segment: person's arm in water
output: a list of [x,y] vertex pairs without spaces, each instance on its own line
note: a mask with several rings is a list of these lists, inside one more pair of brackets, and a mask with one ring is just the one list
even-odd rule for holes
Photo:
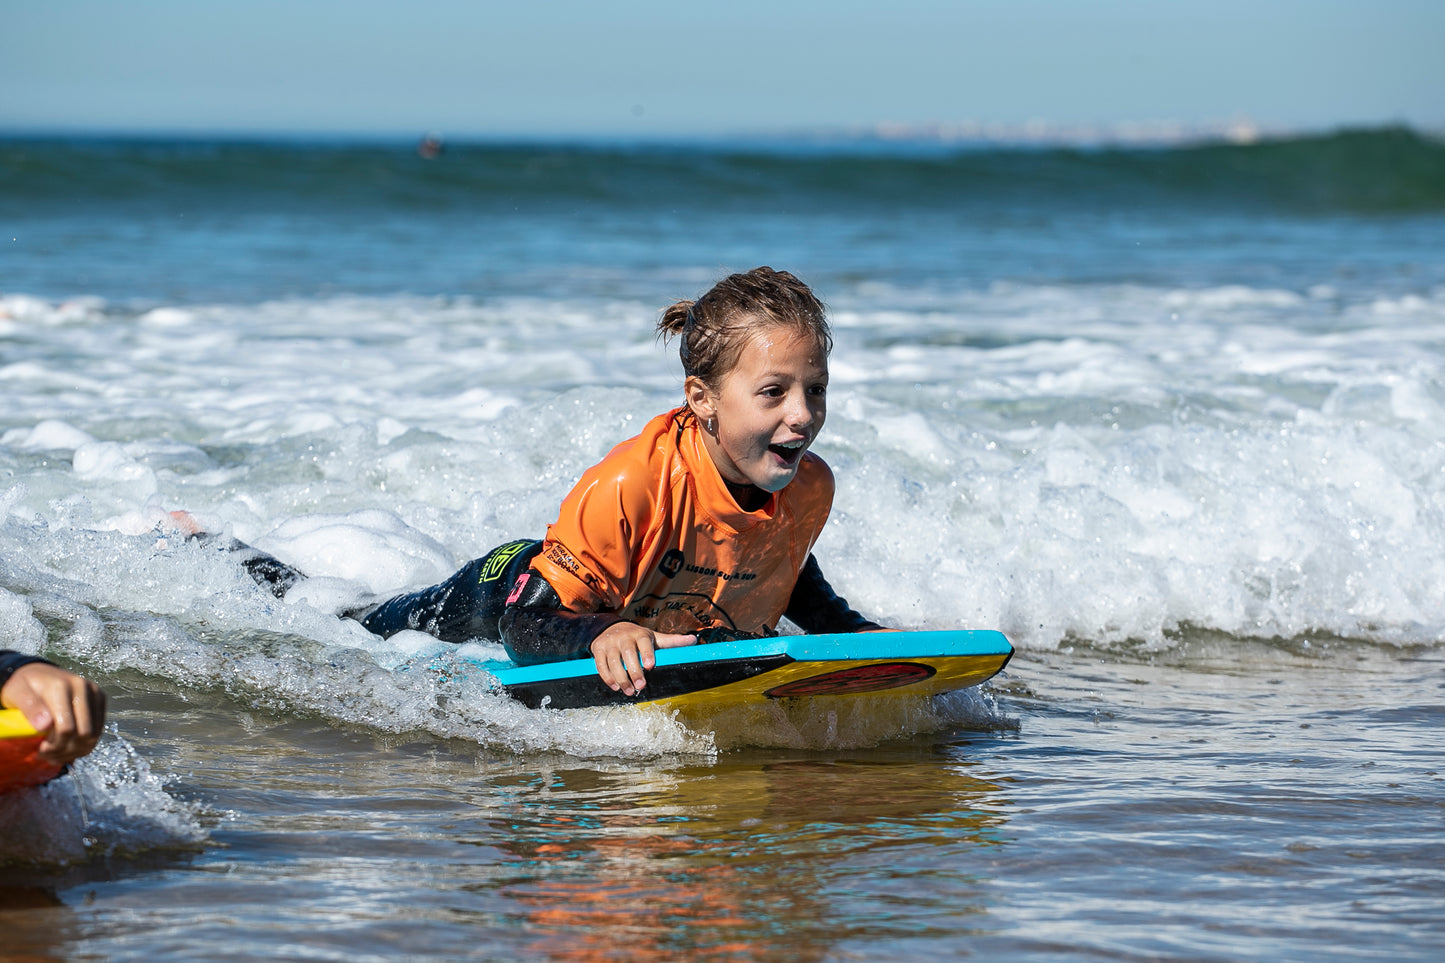
[[106,696],[96,684],[39,658],[0,649],[0,707],[20,710],[34,729],[46,736],[38,748],[41,757],[54,763],[64,765],[93,751],[104,727]]
[[534,571],[521,575],[499,623],[500,635],[510,657],[520,665],[592,656],[604,684],[631,697],[641,691],[646,684],[644,671],[655,667],[654,650],[696,644],[696,634],[678,635],[658,633],[611,613],[575,613],[565,610],[558,594],[542,576]]
[[807,634],[850,633],[881,630],[885,627],[868,619],[851,608],[846,599],[836,594],[824,577],[815,557],[811,553],[799,576],[784,615]]

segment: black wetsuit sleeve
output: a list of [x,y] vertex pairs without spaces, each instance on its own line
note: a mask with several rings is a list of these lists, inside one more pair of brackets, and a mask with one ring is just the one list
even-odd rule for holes
[[527,581],[513,592],[515,598],[506,607],[498,623],[501,639],[510,658],[519,665],[542,663],[589,657],[591,643],[610,626],[625,620],[613,613],[578,614],[565,610],[555,589],[536,571],[529,571],[523,576]]
[[10,650],[0,650],[0,688],[4,687],[15,671],[26,665],[37,663],[51,665],[55,664],[38,656],[28,655]]
[[810,554],[792,592],[785,616],[807,634],[836,633],[848,633],[881,629],[881,625],[871,621],[850,608],[846,599],[836,594],[824,577],[815,557]]
[[293,585],[305,578],[303,574],[272,556],[236,539],[213,533],[195,533],[187,538],[207,546],[214,545],[233,554],[256,583],[269,591],[278,598],[282,598]]

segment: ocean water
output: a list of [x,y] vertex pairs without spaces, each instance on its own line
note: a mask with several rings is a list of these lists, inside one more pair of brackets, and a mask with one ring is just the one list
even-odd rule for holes
[[[1445,762],[1437,741],[1445,706],[1445,144],[1401,129],[1255,143],[1128,150],[840,145],[458,145],[429,162],[402,144],[0,141],[0,645],[41,653],[100,680],[111,696],[111,729],[100,750],[50,787],[0,797],[0,952],[43,959],[935,959],[1436,959],[1445,947]],[[455,648],[412,632],[381,641],[333,613],[364,595],[430,584],[504,539],[539,536],[579,472],[682,395],[677,358],[651,331],[662,306],[764,262],[803,276],[829,305],[835,335],[828,425],[815,447],[839,478],[834,514],[816,552],[833,585],[871,618],[905,628],[1001,628],[1019,653],[989,685],[926,703],[859,700],[687,717],[649,708],[526,711],[461,666],[501,650],[486,641]],[[258,590],[230,556],[168,534],[165,512],[181,507],[313,576],[282,602]]]

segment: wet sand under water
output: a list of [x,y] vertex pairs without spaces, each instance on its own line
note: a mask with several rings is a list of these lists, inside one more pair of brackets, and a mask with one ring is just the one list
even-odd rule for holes
[[711,757],[633,761],[508,754],[456,741],[400,737],[245,710],[221,694],[168,690],[139,676],[105,678],[119,732],[199,815],[210,837],[192,851],[116,856],[66,868],[0,865],[0,932],[8,958],[140,960],[651,959],[923,959],[1436,960],[1445,948],[1445,767],[1437,737],[1445,720],[1445,654],[1332,640],[1265,643],[1196,636],[1163,653],[1090,650],[1019,654],[993,689],[1000,715],[1018,724],[982,730],[955,727],[859,749],[730,749]]

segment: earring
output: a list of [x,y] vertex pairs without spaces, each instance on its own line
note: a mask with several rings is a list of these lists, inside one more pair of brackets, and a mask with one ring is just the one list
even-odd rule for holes
[[714,420],[711,416],[707,422],[706,429],[709,434],[714,434]]

